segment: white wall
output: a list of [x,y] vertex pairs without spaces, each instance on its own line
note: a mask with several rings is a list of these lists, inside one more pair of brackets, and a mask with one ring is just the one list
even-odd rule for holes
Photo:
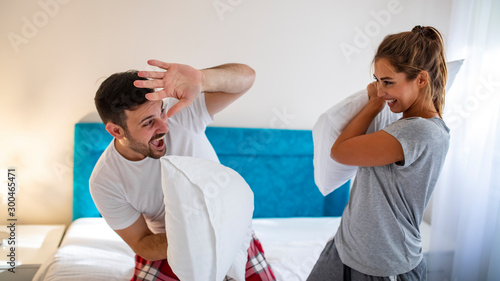
[[[146,1],[56,0],[24,1],[1,0],[0,5],[0,105],[0,170],[16,166],[19,184],[17,217],[20,223],[67,223],[71,220],[73,125],[85,116],[94,112],[93,96],[103,78],[113,73],[130,69],[151,69],[146,64],[147,59],[153,58],[171,62],[183,63],[202,68],[229,62],[247,63],[257,71],[257,79],[251,91],[217,117],[214,126],[279,127],[298,129],[311,129],[320,113],[347,95],[362,88],[371,81],[370,64],[375,48],[386,34],[409,30],[417,24],[436,26],[447,37],[450,1],[372,0],[345,1],[237,0]],[[354,53],[348,56],[342,48],[350,48]],[[2,171],[0,182],[4,182],[6,177]],[[5,217],[5,207],[0,214]]]

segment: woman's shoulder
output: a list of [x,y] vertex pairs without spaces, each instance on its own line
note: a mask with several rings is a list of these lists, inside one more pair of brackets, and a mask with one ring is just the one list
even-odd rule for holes
[[405,128],[418,129],[428,130],[435,131],[433,130],[443,131],[448,134],[450,130],[447,126],[444,120],[438,117],[427,118],[417,117],[410,117],[408,118],[402,118],[387,126],[388,127],[390,126],[399,129]]
[[385,131],[398,138],[400,137],[414,139],[418,139],[423,138],[428,140],[437,139],[449,139],[449,129],[441,118],[435,117],[430,118],[412,117],[398,120],[384,128],[384,132]]

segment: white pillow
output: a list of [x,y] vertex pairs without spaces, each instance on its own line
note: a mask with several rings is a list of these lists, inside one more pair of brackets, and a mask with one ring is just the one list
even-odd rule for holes
[[447,66],[448,78],[447,83],[445,89],[445,90],[447,94],[452,85],[462,65],[463,65],[464,59],[460,59],[462,60],[457,60],[449,62],[447,62]]
[[[320,116],[313,128],[314,158],[313,158],[315,182],[324,197],[343,184],[354,176],[357,170],[357,166],[352,166],[341,164],[333,160],[330,156],[331,147],[337,138],[350,121],[355,117],[368,102],[368,95],[366,90],[361,90],[346,98],[335,105]],[[368,129],[367,133],[375,132],[400,118],[402,114],[396,114],[391,112],[387,105],[376,117]]]
[[165,156],[160,159],[162,172],[162,186],[164,194],[166,232],[168,243],[167,256],[170,267],[180,280],[223,280],[227,275],[237,280],[245,280],[245,268],[247,261],[247,249],[252,238],[253,192],[243,178],[235,171],[218,163],[208,160],[183,156]]
[[[355,93],[341,101],[328,110],[320,116],[313,128],[314,157],[313,161],[314,167],[314,176],[316,184],[324,197],[353,177],[357,170],[357,166],[350,166],[339,163],[333,160],[330,156],[331,147],[337,138],[350,121],[355,117],[368,102],[368,95],[366,89]],[[379,130],[401,118],[402,114],[397,114],[390,111],[389,107],[385,106],[383,110],[379,113],[368,128],[367,133],[371,133]],[[463,63],[463,59],[447,63],[448,73],[448,82],[446,86],[447,93]]]

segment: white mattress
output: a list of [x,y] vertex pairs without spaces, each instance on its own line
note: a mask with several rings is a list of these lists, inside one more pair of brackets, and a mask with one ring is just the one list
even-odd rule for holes
[[[73,222],[66,233],[59,249],[52,259],[46,261],[37,273],[33,280],[38,281],[45,280],[49,281],[68,280],[74,281],[85,280],[107,281],[116,280],[130,280],[133,274],[134,266],[134,253],[128,246],[105,222],[103,218],[82,218]],[[340,222],[340,218],[323,217],[325,218],[294,218],[272,219],[253,219],[253,227],[256,234],[263,246],[266,258],[275,273],[277,280],[293,281],[306,279],[325,245],[330,238],[335,234]],[[428,249],[429,225],[423,223],[421,227],[424,242],[423,247],[424,253]]]
[[305,280],[311,271],[325,245],[336,232],[340,223],[340,218],[333,218],[326,217],[322,218],[295,218],[273,219],[253,219],[253,227],[256,234],[263,246],[266,258],[272,268],[277,280],[283,280],[292,281]]
[[74,221],[67,230],[59,249],[52,259],[45,262],[32,280],[45,280],[49,281],[66,280],[78,281],[89,280],[103,281],[108,280],[130,280],[133,274],[135,254],[130,248],[106,223],[103,218],[83,218]]

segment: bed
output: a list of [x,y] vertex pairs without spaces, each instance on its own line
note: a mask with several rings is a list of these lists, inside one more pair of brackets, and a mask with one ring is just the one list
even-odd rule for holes
[[[326,243],[335,233],[339,225],[341,216],[348,199],[350,185],[349,181],[327,196],[323,196],[314,183],[313,166],[313,144],[311,130],[298,130],[208,127],[206,133],[223,165],[230,167],[242,175],[254,192],[255,207],[253,217],[253,229],[263,245],[267,260],[270,264],[278,280],[305,280],[310,272]],[[57,252],[41,266],[33,280],[130,280],[134,267],[134,253],[106,223],[97,210],[91,198],[88,187],[88,179],[97,160],[111,140],[111,136],[106,132],[103,123],[79,123],[75,125],[73,219]],[[428,248],[428,238],[429,226],[423,222],[421,228],[424,239],[424,253]]]

